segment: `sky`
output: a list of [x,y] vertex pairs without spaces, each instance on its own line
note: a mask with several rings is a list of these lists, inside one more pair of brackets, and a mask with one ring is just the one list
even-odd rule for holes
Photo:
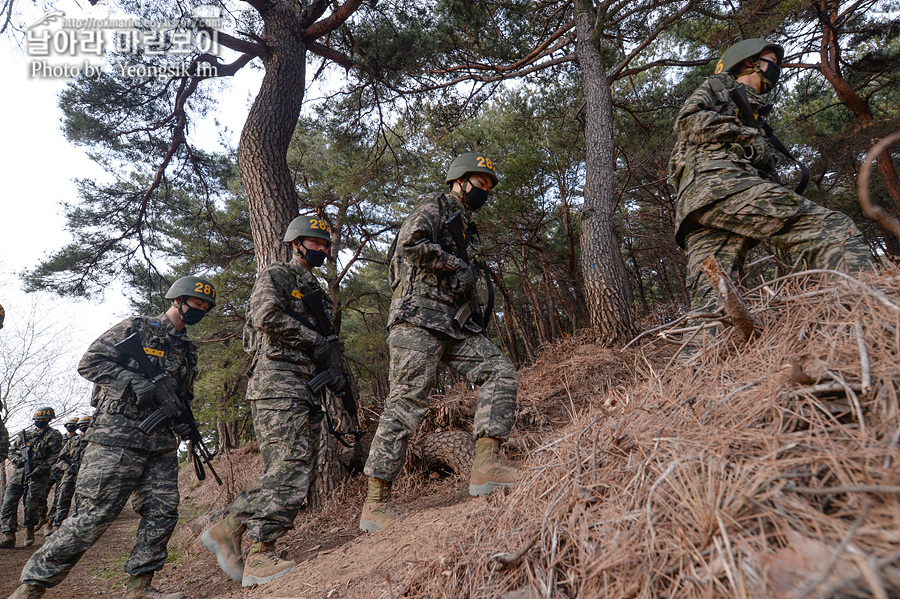
[[[103,177],[103,171],[88,158],[83,149],[69,145],[61,130],[61,112],[57,104],[57,96],[68,80],[66,76],[52,77],[30,76],[34,59],[26,44],[16,47],[8,36],[0,36],[0,80],[4,83],[0,97],[0,304],[6,309],[6,320],[0,335],[10,334],[16,326],[21,328],[33,303],[41,316],[60,323],[69,339],[63,339],[74,365],[93,340],[114,324],[130,315],[127,298],[112,284],[102,294],[85,301],[43,293],[33,297],[23,291],[18,273],[36,266],[39,262],[67,244],[72,238],[67,230],[62,203],[77,201],[74,179],[80,177]],[[261,78],[261,71],[245,68],[220,97],[220,110],[213,116],[228,127],[224,135],[227,143],[234,144]],[[191,141],[207,149],[221,149],[222,134],[210,119],[193,128]],[[81,6],[73,0],[62,0],[55,5],[69,17],[106,17],[102,7]],[[42,8],[26,3],[16,3],[29,13],[21,17],[21,22],[28,26],[43,15]],[[9,423],[11,432],[28,423],[28,419]],[[85,412],[89,414],[88,397],[86,393],[83,404]],[[83,60],[68,58],[69,63],[80,64]],[[59,420],[52,425],[62,428]],[[73,369],[71,376],[79,377]]]

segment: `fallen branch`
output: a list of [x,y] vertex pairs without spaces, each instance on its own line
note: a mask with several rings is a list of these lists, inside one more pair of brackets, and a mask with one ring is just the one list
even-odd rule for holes
[[858,180],[858,200],[865,216],[879,224],[882,228],[895,234],[900,241],[900,222],[882,208],[872,203],[869,194],[869,181],[872,162],[892,144],[900,140],[900,130],[880,141],[872,147],[860,168]]
[[718,297],[719,303],[724,309],[726,314],[730,317],[733,324],[740,334],[742,342],[752,338],[757,332],[759,325],[741,299],[736,287],[729,277],[725,273],[714,257],[710,256],[701,263],[701,269],[708,278]]

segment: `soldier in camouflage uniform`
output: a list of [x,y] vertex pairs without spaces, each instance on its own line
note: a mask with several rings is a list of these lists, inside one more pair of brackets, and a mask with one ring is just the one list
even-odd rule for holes
[[50,486],[54,488],[53,498],[49,503],[49,511],[41,520],[47,519],[45,535],[48,536],[53,533],[53,523],[56,515],[59,498],[59,492],[60,482],[67,467],[69,462],[68,453],[68,449],[73,439],[78,438],[77,431],[79,419],[76,415],[65,422],[64,427],[67,431],[63,436],[63,444],[58,458],[52,467]]
[[737,87],[745,88],[752,112],[761,120],[771,107],[765,104],[761,95],[771,90],[777,82],[784,51],[781,46],[762,39],[747,39],[729,48],[718,62],[715,71],[689,98],[677,116],[674,127],[677,138],[669,163],[670,181],[676,190],[676,241],[686,250],[688,282],[694,309],[705,305],[716,298],[708,282],[701,276],[700,263],[712,255],[732,277],[740,270],[750,249],[760,241],[766,241],[771,246],[803,256],[812,268],[837,269],[852,272],[871,267],[873,255],[849,217],[816,204],[781,185],[775,173],[775,150],[758,126],[747,126],[741,120],[738,106],[729,93]]
[[138,316],[127,319],[112,327],[91,344],[78,365],[79,373],[94,384],[91,405],[96,408],[92,424],[84,438],[87,442],[75,488],[76,514],[63,521],[58,529],[28,561],[21,574],[22,584],[9,599],[40,598],[46,589],[60,583],[88,549],[95,543],[118,516],[131,495],[135,511],[141,516],[134,545],[123,569],[129,574],[124,599],[185,599],[182,593],[164,593],[150,586],[153,576],[166,562],[168,541],[177,523],[179,498],[177,482],[178,468],[176,434],[184,437],[189,431],[187,424],[165,425],[148,435],[139,430],[140,423],[157,409],[156,388],[141,372],[136,362],[113,347],[136,332],[150,361],[162,372],[171,377],[180,396],[190,402],[197,371],[197,353],[195,345],[186,334],[186,325],[196,324],[216,303],[214,285],[202,278],[189,276],[178,279],[165,295],[173,301],[167,311],[155,318]]
[[[326,339],[315,329],[313,316],[301,300],[303,295],[322,288],[311,269],[323,265],[331,242],[331,232],[326,222],[314,216],[301,216],[291,221],[283,240],[293,245],[293,260],[275,263],[260,272],[252,290],[245,329],[245,349],[252,353],[252,370],[247,390],[255,432],[264,464],[259,486],[240,493],[229,506],[229,516],[203,533],[202,542],[217,558],[218,564],[229,577],[246,587],[266,583],[283,575],[295,567],[295,562],[281,558],[275,551],[275,541],[293,527],[293,523],[306,497],[314,470],[323,414],[322,408],[309,391],[307,383],[329,351]],[[253,542],[244,564],[241,559],[241,539],[245,531]],[[335,308],[325,293],[324,310],[332,322]]]
[[34,418],[34,429],[23,430],[15,439],[9,457],[15,467],[8,482],[0,516],[0,524],[4,537],[0,547],[7,548],[15,546],[15,535],[18,527],[17,518],[18,502],[24,497],[24,524],[26,529],[25,546],[31,546],[34,541],[34,531],[39,525],[42,514],[46,513],[46,504],[51,482],[51,468],[56,461],[62,446],[62,434],[49,426],[50,420],[56,416],[53,408],[43,407],[35,411]]
[[[390,262],[390,282],[393,294],[388,320],[390,357],[389,376],[390,388],[364,471],[368,478],[368,492],[361,515],[360,528],[366,531],[376,531],[393,525],[401,515],[390,497],[391,483],[402,468],[409,436],[417,429],[427,410],[429,392],[434,383],[438,364],[442,362],[479,386],[475,416],[476,458],[470,480],[469,493],[474,496],[490,493],[497,486],[512,487],[518,479],[518,471],[501,465],[497,459],[500,444],[507,440],[513,424],[517,390],[517,374],[513,364],[486,335],[474,317],[459,316],[461,307],[467,303],[476,279],[476,267],[483,265],[482,247],[472,214],[485,203],[497,180],[492,161],[478,153],[465,153],[455,159],[445,178],[449,192],[427,194],[420,199],[401,227],[393,247]],[[462,216],[469,263],[462,260],[446,222],[457,212]]]
[[61,452],[57,465],[59,465],[62,472],[60,480],[57,485],[55,510],[53,519],[50,523],[53,532],[58,529],[62,522],[67,518],[69,514],[84,450],[87,445],[85,435],[91,423],[92,418],[88,416],[77,419],[77,434],[69,440]]
[[[0,420],[0,467],[3,467],[4,462],[8,457],[10,444],[8,431],[3,420]],[[5,311],[1,304],[0,306],[0,329],[3,328],[5,317]]]

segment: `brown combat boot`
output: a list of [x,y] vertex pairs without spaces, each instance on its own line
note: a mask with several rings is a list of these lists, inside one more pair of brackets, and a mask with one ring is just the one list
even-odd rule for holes
[[180,592],[174,593],[166,593],[158,590],[151,586],[153,576],[153,572],[136,575],[131,575],[126,585],[126,591],[123,599],[186,599],[184,594]]
[[39,586],[30,584],[21,584],[16,590],[8,599],[39,599],[44,595],[45,589]]
[[16,545],[16,537],[15,533],[5,533],[2,542],[0,542],[0,548],[14,548]]
[[481,437],[476,440],[475,450],[476,454],[475,461],[470,480],[469,491],[470,496],[477,496],[489,494],[496,487],[514,487],[520,475],[516,469],[501,465],[498,460],[500,440],[495,438]]
[[218,566],[233,580],[241,582],[243,578],[244,564],[241,558],[241,539],[246,526],[237,522],[233,516],[229,515],[226,519],[218,523],[207,530],[201,535],[201,540],[204,546],[217,557]]
[[287,573],[297,564],[293,561],[284,559],[274,552],[274,543],[262,543],[258,541],[254,541],[248,554],[243,571],[242,586],[247,587],[267,583]]
[[368,493],[363,508],[359,526],[362,531],[371,532],[388,528],[401,518],[402,514],[392,501],[391,494],[391,482],[369,477],[368,482]]
[[24,546],[27,547],[32,546],[35,538],[34,533],[34,527],[26,527]]

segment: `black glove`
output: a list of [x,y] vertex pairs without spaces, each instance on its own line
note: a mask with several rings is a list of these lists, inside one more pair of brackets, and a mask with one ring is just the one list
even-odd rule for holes
[[340,375],[334,378],[325,385],[332,391],[332,392],[336,394],[340,394],[345,388],[347,384],[347,380],[344,376]]
[[182,439],[187,439],[189,436],[191,431],[191,427],[186,423],[178,421],[174,423],[172,427],[173,431]]
[[145,405],[151,401],[155,396],[157,392],[156,386],[149,380],[141,376],[135,376],[131,382],[131,387],[137,399],[138,405]]
[[315,364],[322,366],[329,356],[330,346],[329,339],[317,334],[317,338],[312,347],[312,358]]

